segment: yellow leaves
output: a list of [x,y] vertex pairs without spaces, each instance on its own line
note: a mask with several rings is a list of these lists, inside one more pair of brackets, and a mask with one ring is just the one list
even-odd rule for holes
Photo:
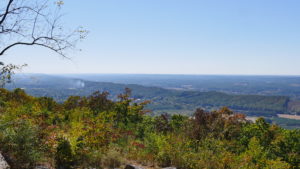
[[60,0],[61,1],[57,1],[55,2],[58,7],[62,7],[60,6],[64,5],[64,1]]
[[82,40],[86,38],[89,33],[89,31],[85,29],[84,29],[81,25],[77,31],[79,34],[79,39]]
[[66,133],[66,137],[69,138],[70,143],[72,147],[72,148],[76,147],[76,146],[78,142],[78,138],[83,135],[85,134],[85,130],[83,130],[85,126],[82,122],[73,121],[73,123],[72,121],[69,129]]
[[273,160],[269,160],[265,163],[267,164],[265,168],[264,166],[264,169],[290,169],[291,166],[287,163],[278,158],[279,159]]
[[[70,127],[66,133],[68,135],[65,137],[69,138],[70,144],[71,142],[72,147],[75,147],[79,142],[84,145],[85,145],[86,148],[93,150],[101,149],[109,144],[112,136],[111,131],[111,125],[107,123],[101,119],[97,118],[99,119],[90,120],[74,121],[72,121]],[[81,140],[77,139],[81,138]]]
[[69,111],[69,117],[70,119],[68,120],[72,122],[73,121],[79,122],[87,118],[92,118],[93,114],[90,110],[89,108],[85,107],[81,108],[76,108],[72,110]]

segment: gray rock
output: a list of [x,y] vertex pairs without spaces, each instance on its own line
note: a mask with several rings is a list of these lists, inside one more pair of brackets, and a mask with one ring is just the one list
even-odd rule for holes
[[138,166],[127,164],[129,165],[126,165],[125,169],[145,169],[143,168]]
[[6,161],[5,160],[1,153],[0,154],[0,169],[10,169],[10,167]]
[[161,168],[164,169],[178,169],[175,167],[167,167],[165,168]]
[[43,166],[37,166],[33,169],[51,169],[49,167]]

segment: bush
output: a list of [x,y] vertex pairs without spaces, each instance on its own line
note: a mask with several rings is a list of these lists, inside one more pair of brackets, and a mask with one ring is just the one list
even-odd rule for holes
[[31,168],[43,159],[44,149],[45,151],[45,146],[39,142],[38,131],[35,126],[31,126],[29,122],[23,121],[19,121],[17,122],[12,122],[7,125],[1,126],[0,131],[0,139],[1,149],[6,157],[8,162],[13,169],[16,168],[16,169]]
[[102,162],[102,167],[105,168],[111,168],[109,169],[117,168],[121,166],[123,162],[122,156],[119,152],[114,149],[110,149],[103,157],[101,160]]
[[60,138],[58,142],[57,153],[56,151],[55,158],[56,168],[59,169],[70,169],[74,168],[74,158],[69,141],[63,138]]

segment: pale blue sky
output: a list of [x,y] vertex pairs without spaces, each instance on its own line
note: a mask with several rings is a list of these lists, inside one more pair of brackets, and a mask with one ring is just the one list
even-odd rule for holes
[[138,73],[161,74],[241,74],[300,75],[300,0],[188,0],[65,0],[64,11],[66,15],[64,19],[66,25],[71,27],[81,25],[90,31],[89,37],[78,46],[84,51],[80,52],[72,52],[68,54],[73,61],[63,59],[47,50],[36,48],[16,48],[5,55],[5,62],[22,63],[28,63],[29,67],[23,72],[46,73]]

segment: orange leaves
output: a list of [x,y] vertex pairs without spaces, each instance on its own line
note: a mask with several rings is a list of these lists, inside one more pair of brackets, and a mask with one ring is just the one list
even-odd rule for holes
[[134,141],[130,144],[133,146],[137,148],[139,148],[144,149],[145,147],[145,145],[141,143]]

